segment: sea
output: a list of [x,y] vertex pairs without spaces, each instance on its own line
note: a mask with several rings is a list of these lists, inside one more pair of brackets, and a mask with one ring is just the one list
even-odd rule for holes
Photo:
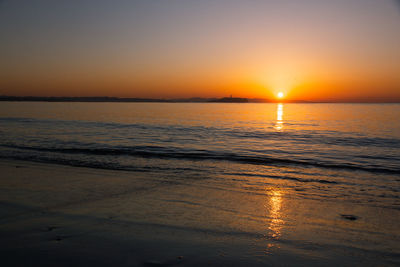
[[[38,102],[1,102],[0,107],[0,157],[7,160],[19,160],[52,164],[146,174],[152,177],[160,177],[170,182],[192,184],[219,191],[207,202],[207,194],[201,199],[187,195],[185,200],[176,200],[195,206],[204,205],[223,212],[232,212],[241,219],[240,223],[231,223],[226,228],[262,232],[262,223],[248,230],[249,221],[256,220],[267,222],[264,234],[279,244],[279,240],[299,240],[303,247],[310,239],[321,245],[349,246],[354,249],[371,252],[396,264],[400,262],[400,104],[274,103],[122,103]],[[247,210],[240,204],[241,200],[264,195],[270,198],[265,204],[267,211]],[[224,194],[233,191],[241,192],[242,196],[227,200]],[[311,203],[305,209],[308,213],[302,213],[302,203]],[[224,228],[224,222],[215,222],[214,227]],[[296,209],[284,204],[297,203]],[[307,231],[314,232],[312,238],[307,237]],[[330,218],[319,214],[326,211]],[[301,226],[308,223],[309,228]]]

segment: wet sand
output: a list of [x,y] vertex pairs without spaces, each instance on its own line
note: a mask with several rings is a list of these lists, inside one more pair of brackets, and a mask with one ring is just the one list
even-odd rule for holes
[[280,188],[268,188],[258,194],[250,194],[241,188],[240,181],[231,181],[229,187],[224,183],[199,178],[182,180],[150,173],[104,170],[18,161],[1,160],[0,165],[1,174],[0,183],[0,246],[1,266],[230,266],[387,266],[400,264],[399,211],[342,203],[314,201],[310,199],[302,199]]

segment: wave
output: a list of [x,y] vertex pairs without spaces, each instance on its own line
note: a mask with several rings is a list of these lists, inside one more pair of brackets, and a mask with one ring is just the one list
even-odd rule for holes
[[295,177],[286,176],[282,175],[278,176],[279,175],[265,175],[261,174],[243,173],[223,173],[226,175],[238,176],[257,177],[267,178],[278,179],[295,181],[297,182],[310,183],[315,182],[313,183],[332,184],[347,184],[349,183],[345,183],[336,181],[320,179],[307,179]]
[[[400,168],[382,166],[354,164],[350,162],[346,163],[326,162],[309,159],[302,160],[267,156],[246,155],[229,152],[220,152],[207,150],[179,149],[173,147],[151,146],[116,147],[88,148],[78,148],[40,147],[12,145],[0,145],[2,147],[43,152],[69,154],[77,154],[103,156],[126,156],[146,158],[173,159],[199,161],[203,160],[212,161],[225,161],[236,162],[245,164],[264,165],[272,165],[283,166],[292,165],[304,167],[313,167],[333,169],[338,169],[354,171],[363,171],[377,173],[400,174]],[[97,165],[104,164],[99,162]]]

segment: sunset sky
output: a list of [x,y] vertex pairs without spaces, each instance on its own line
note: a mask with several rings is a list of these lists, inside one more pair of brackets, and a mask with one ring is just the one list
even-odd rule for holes
[[168,0],[112,1],[100,0],[64,1],[0,0],[0,95],[63,96],[101,96],[169,98],[182,97],[222,97],[232,94],[237,97],[272,98],[281,90],[287,99],[319,100],[400,101],[400,1],[386,0],[274,0]]

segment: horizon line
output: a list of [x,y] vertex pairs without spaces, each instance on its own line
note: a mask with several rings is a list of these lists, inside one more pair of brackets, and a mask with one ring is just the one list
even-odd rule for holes
[[0,101],[5,102],[9,101],[12,102],[83,102],[147,102],[170,103],[372,103],[370,104],[377,103],[400,103],[400,99],[395,99],[389,100],[386,98],[348,99],[335,99],[313,100],[291,99],[275,99],[265,98],[233,97],[194,97],[172,98],[133,97],[102,96],[18,96],[0,95]]

